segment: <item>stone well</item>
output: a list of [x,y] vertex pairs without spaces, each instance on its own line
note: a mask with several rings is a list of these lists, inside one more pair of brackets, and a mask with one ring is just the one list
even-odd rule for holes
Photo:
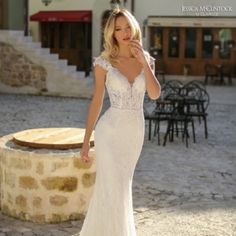
[[12,139],[13,135],[11,134],[0,138],[0,174],[1,206],[1,211],[6,214],[20,219],[40,223],[52,223],[74,219],[81,219],[87,210],[89,201],[92,191],[96,176],[95,167],[95,158],[93,148],[89,151],[93,161],[89,163],[83,163],[80,159],[79,148],[75,148],[66,150],[40,149],[18,145]]

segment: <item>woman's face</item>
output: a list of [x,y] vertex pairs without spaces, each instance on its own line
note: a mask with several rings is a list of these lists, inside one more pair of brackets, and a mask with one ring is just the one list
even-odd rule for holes
[[125,44],[128,45],[130,40],[131,40],[131,28],[129,23],[126,17],[122,16],[119,16],[116,20],[115,22],[114,37],[117,41],[119,45]]

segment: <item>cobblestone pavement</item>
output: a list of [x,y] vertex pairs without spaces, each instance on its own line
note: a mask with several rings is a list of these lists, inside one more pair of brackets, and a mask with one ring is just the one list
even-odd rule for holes
[[[204,137],[203,124],[196,123],[196,132],[197,144],[191,141],[188,150],[180,139],[172,143],[168,142],[166,147],[158,146],[156,138],[148,141],[146,136],[140,159],[137,165],[133,183],[133,193],[134,213],[138,236],[236,236],[236,86],[229,87],[225,86],[219,87],[208,87],[211,98],[208,121],[209,137],[207,141]],[[44,97],[17,95],[8,95],[0,94],[0,136],[29,128],[50,127],[63,127],[67,126],[84,127],[88,108],[89,100],[72,98]],[[0,213],[0,236],[16,236],[20,235],[29,236],[37,235],[48,236],[68,236],[80,231],[83,220],[71,221],[55,224],[48,224],[42,225],[18,220],[4,215]],[[106,99],[103,111],[109,105]]]

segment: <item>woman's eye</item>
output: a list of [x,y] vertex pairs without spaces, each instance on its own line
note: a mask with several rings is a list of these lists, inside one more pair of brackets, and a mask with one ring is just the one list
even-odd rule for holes
[[120,31],[122,29],[115,29],[115,31]]

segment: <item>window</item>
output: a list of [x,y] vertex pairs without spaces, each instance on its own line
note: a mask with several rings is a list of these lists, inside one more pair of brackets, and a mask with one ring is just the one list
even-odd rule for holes
[[232,45],[232,33],[231,29],[223,29],[219,30],[219,54],[220,58],[225,59],[230,58],[230,52]]
[[185,58],[195,58],[196,56],[196,29],[192,28],[188,28],[187,30],[186,28],[185,39]]
[[213,54],[213,37],[212,30],[210,29],[203,29],[202,32],[202,58],[212,58]]
[[179,57],[179,29],[175,28],[171,29],[170,28],[169,35],[169,39],[168,56],[171,57]]
[[150,36],[151,40],[150,49],[150,54],[155,58],[157,58],[157,54],[158,56],[162,56],[163,50],[163,29],[161,28],[155,27],[151,27],[150,30]]

